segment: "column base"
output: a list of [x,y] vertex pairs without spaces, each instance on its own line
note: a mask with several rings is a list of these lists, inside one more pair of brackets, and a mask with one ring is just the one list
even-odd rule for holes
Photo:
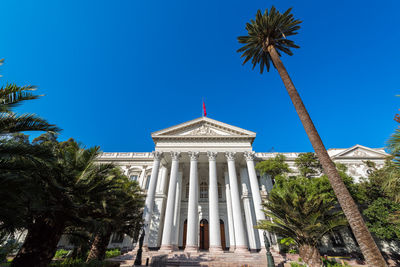
[[235,250],[235,246],[230,246],[229,249],[230,252],[234,252]]
[[237,253],[248,253],[249,251],[247,246],[236,246],[236,248],[234,252]]
[[172,252],[173,250],[173,245],[162,245],[159,250],[159,251],[166,252]]
[[189,252],[194,253],[192,252],[197,252],[199,251],[198,246],[193,245],[191,246],[186,246],[184,252]]
[[209,252],[214,253],[223,253],[222,246],[210,246],[209,248]]

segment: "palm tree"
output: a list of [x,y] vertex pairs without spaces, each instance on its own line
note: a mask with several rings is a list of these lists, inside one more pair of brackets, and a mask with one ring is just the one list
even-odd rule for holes
[[[50,124],[45,120],[39,117],[34,114],[25,114],[19,115],[12,112],[12,109],[19,105],[24,101],[37,99],[41,96],[32,94],[37,88],[33,86],[26,86],[20,87],[14,84],[8,84],[0,88],[0,135],[8,134],[13,133],[24,131],[50,131],[57,132],[61,130],[54,125]],[[2,65],[4,60],[0,60],[0,65]]]
[[258,228],[264,229],[277,234],[282,237],[292,238],[298,246],[300,257],[310,266],[321,266],[321,257],[318,248],[318,243],[325,234],[347,224],[342,212],[335,210],[337,202],[334,197],[330,196],[326,193],[321,185],[325,182],[323,177],[312,179],[308,179],[304,177],[292,178],[288,178],[281,176],[269,194],[267,200],[264,204],[265,212],[266,216],[272,218],[272,221],[266,220],[260,222]]
[[144,195],[138,183],[134,181],[130,181],[129,178],[121,173],[120,169],[114,169],[115,176],[114,180],[116,185],[105,198],[103,208],[96,217],[96,222],[92,224],[95,229],[94,239],[89,253],[87,258],[87,262],[94,260],[103,260],[105,257],[105,253],[112,233],[127,234],[135,240],[137,240],[139,232],[142,226],[142,215],[144,204]]
[[399,174],[400,166],[400,129],[396,129],[394,133],[393,133],[388,141],[388,148],[393,159],[391,163],[386,163],[387,167],[386,176],[388,176],[383,185],[385,190],[394,193],[394,200],[400,204],[400,178]]
[[282,14],[273,7],[269,11],[267,10],[263,13],[258,9],[255,19],[246,24],[246,28],[248,35],[238,37],[238,42],[245,45],[237,51],[242,53],[241,57],[244,57],[243,65],[250,60],[254,68],[258,63],[260,66],[260,73],[263,73],[264,67],[269,71],[271,62],[278,71],[301,121],[316,154],[320,161],[347,219],[357,240],[361,250],[367,261],[372,266],[387,266],[357,207],[354,201],[336,169],[335,165],[330,158],[322,141],[289,75],[280,58],[282,52],[289,55],[293,55],[291,48],[300,48],[293,41],[287,39],[289,36],[296,35],[301,21],[294,18],[290,8]]
[[9,181],[14,181],[8,177],[15,177],[23,181],[24,191],[18,187],[11,191],[20,190],[18,203],[22,203],[27,207],[21,211],[21,224],[27,231],[27,236],[19,252],[12,262],[12,266],[48,266],[55,253],[57,244],[66,227],[83,225],[90,218],[101,208],[104,200],[111,190],[115,187],[114,176],[111,171],[115,166],[111,164],[96,164],[95,160],[101,151],[96,147],[86,149],[72,139],[65,142],[58,143],[54,134],[46,133],[34,141],[31,146],[50,150],[53,154],[45,160],[39,161],[26,158],[21,162],[17,157],[0,164],[0,181],[7,185]]

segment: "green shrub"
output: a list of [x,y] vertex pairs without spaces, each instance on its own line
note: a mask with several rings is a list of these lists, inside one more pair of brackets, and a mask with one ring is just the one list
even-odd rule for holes
[[291,267],[305,267],[307,266],[300,263],[294,262],[289,263],[291,264]]
[[55,262],[49,265],[52,267],[115,267],[119,266],[119,263],[110,262],[93,260],[88,263],[81,259],[66,259],[63,261],[59,262]]
[[106,259],[116,257],[122,254],[121,253],[121,252],[119,248],[115,248],[117,249],[111,249],[106,251],[106,255],[105,257]]
[[54,259],[61,259],[66,257],[70,251],[62,249],[58,249],[60,250],[57,250],[55,254]]
[[287,237],[278,240],[280,252],[285,253],[293,254],[297,254],[298,252],[298,248],[296,243],[293,238]]
[[322,266],[331,267],[344,267],[351,266],[346,263],[344,263],[344,265],[341,264],[335,261],[337,260],[334,259],[322,259],[324,265]]

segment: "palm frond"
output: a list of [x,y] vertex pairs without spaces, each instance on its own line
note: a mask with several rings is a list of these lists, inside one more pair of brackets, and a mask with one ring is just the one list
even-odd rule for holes
[[39,95],[34,95],[33,93],[36,89],[36,87],[30,85],[21,87],[14,84],[8,84],[5,86],[0,88],[0,112],[11,112],[11,109],[21,104],[21,102],[28,100],[32,100],[37,99],[41,96]]
[[289,55],[293,55],[291,48],[300,48],[292,40],[288,40],[287,37],[297,34],[297,30],[299,30],[301,21],[294,18],[290,8],[283,13],[280,13],[273,5],[270,10],[266,9],[263,14],[260,9],[257,11],[255,20],[252,20],[246,24],[247,36],[238,36],[238,42],[245,45],[237,50],[237,52],[242,53],[241,58],[244,58],[243,65],[251,59],[253,69],[258,65],[260,65],[260,73],[263,73],[265,66],[268,72],[272,61],[268,49],[269,45],[275,47],[280,56],[280,51]]
[[387,142],[387,148],[388,148],[391,155],[395,157],[394,158],[393,161],[396,166],[400,167],[400,129],[396,129],[394,133],[392,134],[390,138]]
[[39,117],[34,114],[24,114],[20,115],[12,113],[0,113],[0,135],[8,134],[13,133],[25,131],[48,131],[57,132],[61,130],[61,129],[54,125],[50,124],[45,120]]

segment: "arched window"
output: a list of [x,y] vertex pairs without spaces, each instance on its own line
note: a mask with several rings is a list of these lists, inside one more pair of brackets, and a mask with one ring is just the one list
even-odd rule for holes
[[218,183],[218,198],[222,198],[222,187],[220,183]]
[[200,199],[207,199],[208,197],[208,186],[206,182],[202,182],[201,184],[200,182]]

